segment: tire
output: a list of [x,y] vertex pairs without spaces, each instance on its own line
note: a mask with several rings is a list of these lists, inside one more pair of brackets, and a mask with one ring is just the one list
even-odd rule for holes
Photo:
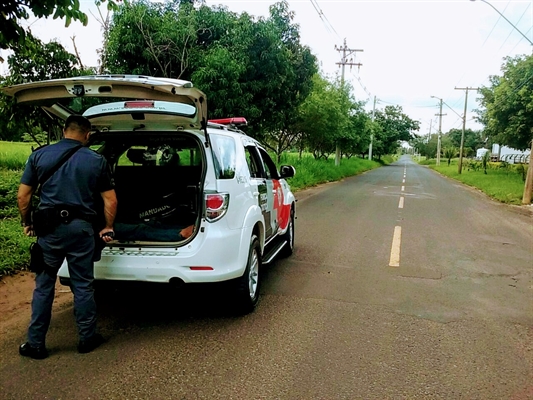
[[243,276],[236,280],[236,288],[235,292],[236,308],[239,314],[247,314],[253,311],[258,303],[259,299],[259,292],[261,284],[260,276],[261,268],[261,250],[258,239],[256,235],[252,235],[251,239],[249,252],[247,260],[247,264]]
[[281,238],[287,243],[280,252],[280,256],[284,258],[292,255],[294,248],[294,237],[295,239],[294,231],[295,227],[294,223],[295,219],[295,214],[294,209],[292,206],[290,215],[289,224],[287,231]]

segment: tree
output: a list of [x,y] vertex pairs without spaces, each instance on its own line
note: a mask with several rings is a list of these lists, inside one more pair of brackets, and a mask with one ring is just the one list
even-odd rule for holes
[[141,1],[133,3],[125,2],[113,17],[105,50],[106,69],[112,73],[126,73],[145,74],[190,80],[207,94],[210,118],[244,115],[251,125],[247,133],[271,143],[273,149],[286,148],[296,117],[296,110],[311,90],[311,78],[317,71],[317,63],[309,48],[300,44],[299,29],[293,22],[294,16],[285,0],[270,6],[270,17],[256,19],[245,13],[238,15],[222,7],[209,7],[202,3],[199,7],[191,7],[190,2],[155,4]]
[[493,142],[508,146],[515,149],[524,150],[530,147],[533,136],[532,130],[533,124],[533,114],[530,109],[533,105],[533,56],[519,56],[514,58],[508,57],[502,67],[503,76],[492,76],[490,80],[490,86],[480,88],[481,97],[480,102],[483,108],[478,111],[479,119],[485,126],[485,133],[491,138]]
[[413,120],[404,114],[401,106],[386,106],[384,111],[378,110],[375,113],[375,121],[377,125],[375,133],[375,139],[373,147],[373,152],[379,157],[382,155],[395,153],[399,145],[400,141],[409,141],[414,137],[412,133],[419,130],[419,121]]
[[[77,20],[86,25],[88,21],[87,15],[80,10],[80,4],[79,0],[3,0],[0,4],[0,48],[7,49],[9,48],[14,49],[19,47],[25,43],[27,34],[26,30],[20,25],[20,20],[27,19],[30,17],[30,11],[36,18],[48,17],[53,15],[53,19],[61,18],[65,20],[65,26],[69,26],[72,20]],[[116,7],[116,3],[112,0],[108,0],[108,7],[112,8]],[[96,0],[97,5],[106,1],[104,0]]]
[[344,131],[350,122],[348,110],[342,108],[343,101],[342,97],[347,93],[341,89],[339,84],[330,82],[318,74],[313,77],[313,89],[311,93],[301,105],[298,112],[299,119],[298,124],[298,128],[302,135],[303,142],[316,159],[323,158],[327,158],[335,149],[337,140],[343,136]]
[[[40,40],[28,34],[26,38],[25,46],[18,48],[16,52],[8,57],[8,62],[10,73],[8,77],[2,78],[2,85],[10,85],[34,81],[61,78],[82,74],[93,73],[93,70],[81,71],[78,67],[78,61],[76,57],[65,50],[62,45],[54,41],[45,44]],[[34,136],[37,144],[43,144],[37,139],[37,135],[43,132],[49,132],[58,136],[61,132],[48,116],[39,109],[28,105],[16,105],[13,98],[2,94],[0,98],[0,115],[4,116],[0,121],[0,125],[6,127],[0,131],[0,139],[5,140],[21,140],[24,133]]]
[[[464,148],[477,149],[483,146],[483,142],[481,137],[481,133],[478,131],[474,131],[471,129],[465,129],[464,136]],[[450,138],[451,142],[454,147],[460,148],[461,143],[462,129],[451,129],[448,133],[444,135]]]
[[443,153],[444,157],[448,160],[448,166],[450,165],[451,161],[452,158],[456,157],[458,153],[458,149],[456,147],[450,146],[444,148]]

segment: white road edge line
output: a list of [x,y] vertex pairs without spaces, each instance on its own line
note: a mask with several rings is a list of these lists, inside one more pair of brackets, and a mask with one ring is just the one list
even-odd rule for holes
[[404,205],[404,198],[405,197],[401,196],[399,201],[399,205],[398,208],[403,209]]
[[400,265],[400,257],[401,235],[401,226],[395,226],[394,233],[391,250],[389,265],[391,267],[399,267]]

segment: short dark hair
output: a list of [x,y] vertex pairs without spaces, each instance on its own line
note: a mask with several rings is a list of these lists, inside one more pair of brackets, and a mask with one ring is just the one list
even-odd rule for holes
[[65,122],[64,129],[69,129],[69,128],[77,131],[83,134],[85,134],[91,130],[91,125],[90,121],[86,118],[80,115],[70,115],[66,120]]

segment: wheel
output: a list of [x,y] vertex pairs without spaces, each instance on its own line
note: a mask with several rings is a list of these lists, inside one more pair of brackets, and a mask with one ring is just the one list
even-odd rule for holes
[[293,254],[294,244],[294,238],[295,238],[294,234],[295,224],[294,226],[295,214],[294,209],[292,206],[290,215],[289,224],[287,231],[282,237],[286,244],[281,251],[280,254],[281,257],[287,257]]
[[250,245],[246,268],[243,276],[237,279],[236,298],[236,306],[239,313],[243,314],[247,314],[253,311],[258,303],[259,297],[260,284],[261,250],[258,239],[256,235],[252,235]]

